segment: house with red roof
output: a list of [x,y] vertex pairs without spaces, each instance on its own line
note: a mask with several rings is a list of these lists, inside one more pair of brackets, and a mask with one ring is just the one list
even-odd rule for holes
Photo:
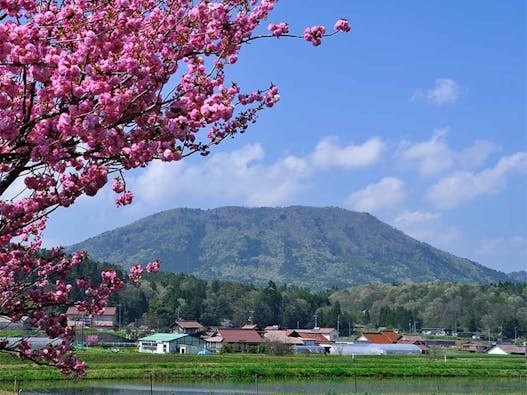
[[329,344],[329,341],[325,336],[320,333],[316,332],[298,331],[297,331],[300,338],[304,339],[305,340],[312,340],[315,345]]
[[215,332],[211,336],[203,339],[209,344],[209,350],[217,352],[223,347],[228,345],[234,352],[247,352],[252,347],[256,347],[265,341],[256,330],[252,329],[232,328],[217,328]]
[[299,333],[317,333],[325,337],[326,338],[326,342],[336,342],[336,341],[338,337],[338,331],[334,328],[328,328],[316,327],[312,329],[297,329],[296,331]]
[[367,341],[374,344],[393,344],[397,343],[402,336],[398,334],[393,331],[383,331],[379,332],[364,332],[360,337],[355,340],[360,341]]

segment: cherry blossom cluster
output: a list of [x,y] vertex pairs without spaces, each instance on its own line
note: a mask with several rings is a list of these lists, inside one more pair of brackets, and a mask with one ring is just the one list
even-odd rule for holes
[[273,23],[268,25],[268,30],[271,31],[274,36],[279,37],[289,32],[289,27],[287,23],[283,22],[276,24]]
[[[68,258],[60,248],[43,254],[40,238],[48,215],[58,207],[68,207],[83,195],[94,196],[110,181],[118,206],[130,204],[134,198],[123,177],[124,171],[145,166],[153,160],[178,161],[194,153],[207,155],[212,146],[235,134],[243,133],[263,109],[274,106],[280,98],[277,86],[248,92],[226,79],[226,68],[236,62],[242,45],[258,38],[284,36],[302,38],[317,46],[323,37],[351,30],[347,20],[336,21],[334,33],[326,34],[323,26],[308,27],[302,36],[290,35],[287,22],[268,24],[269,35],[255,36],[255,29],[267,18],[279,0],[116,0],[111,2],[96,0],[0,0],[0,313],[16,321],[25,315],[36,328],[42,328],[54,342],[42,350],[32,351],[27,342],[21,341],[15,348],[21,356],[37,361],[47,361],[67,373],[82,373],[86,367],[75,359],[70,343],[73,333],[62,314],[53,314],[57,307],[74,305],[90,314],[100,314],[112,292],[122,289],[125,283],[112,271],[103,272],[97,286],[86,278],[69,283],[66,278],[71,269],[85,260],[83,252]],[[138,282],[145,268],[133,266],[128,281]],[[74,287],[83,289],[86,297],[82,300],[72,300],[71,294]],[[146,265],[147,272],[159,271],[159,261]]]

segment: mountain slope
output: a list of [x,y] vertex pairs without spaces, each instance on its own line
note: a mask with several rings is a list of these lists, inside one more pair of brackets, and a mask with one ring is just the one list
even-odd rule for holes
[[194,273],[199,276],[261,283],[269,280],[299,284],[318,288],[335,286],[342,287],[373,282],[433,281],[437,280],[481,282],[506,281],[507,276],[466,259],[459,258],[415,240],[366,213],[359,213],[337,208],[319,208],[295,206],[286,208],[254,208],[226,207],[209,210],[187,209],[176,209],[155,214],[123,227],[102,234],[70,247],[69,251],[86,249],[93,259],[102,260],[128,267],[134,263],[160,258],[165,271]]

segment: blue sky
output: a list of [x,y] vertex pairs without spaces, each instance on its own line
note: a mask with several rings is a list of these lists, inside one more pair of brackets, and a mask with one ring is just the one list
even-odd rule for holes
[[317,49],[301,40],[279,38],[254,42],[242,51],[229,76],[247,90],[267,87],[270,81],[280,86],[281,102],[260,115],[259,121],[245,134],[221,144],[208,158],[196,157],[169,165],[154,163],[148,169],[129,173],[127,178],[137,198],[131,207],[114,208],[114,195],[106,189],[94,198],[84,198],[73,207],[51,214],[45,243],[68,245],[161,210],[179,207],[212,208],[225,205],[262,206],[314,205],[344,207],[353,210],[366,211],[418,239],[455,254],[507,272],[527,269],[526,9],[525,1],[406,1],[282,0],[268,22],[290,21],[291,31],[302,31],[303,27],[320,23],[330,27],[338,17],[349,17],[353,32],[328,39]]

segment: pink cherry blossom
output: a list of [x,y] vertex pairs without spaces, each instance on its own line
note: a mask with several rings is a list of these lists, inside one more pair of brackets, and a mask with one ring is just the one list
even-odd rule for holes
[[325,27],[320,25],[319,26],[315,26],[306,28],[304,31],[304,39],[309,42],[310,42],[315,46],[319,46],[321,43],[321,38],[324,36],[325,32]]
[[147,272],[151,273],[155,273],[159,271],[160,269],[160,261],[158,260],[154,260],[156,261],[148,262],[146,268]]
[[[154,160],[174,162],[193,154],[207,155],[213,147],[225,139],[246,131],[261,111],[276,104],[280,98],[276,85],[248,92],[228,79],[229,66],[237,62],[242,47],[255,39],[284,36],[302,38],[317,46],[326,35],[323,26],[308,27],[302,36],[290,34],[287,22],[268,25],[271,34],[257,35],[257,27],[266,21],[278,0],[158,0],[118,0],[111,2],[76,1],[0,0],[0,313],[16,322],[27,315],[32,326],[58,341],[35,352],[25,340],[11,347],[0,340],[0,349],[40,363],[56,366],[62,373],[85,374],[86,365],[77,360],[71,343],[76,335],[61,312],[71,305],[89,315],[101,314],[113,292],[123,289],[125,283],[114,271],[105,270],[98,279],[83,278],[67,281],[68,275],[75,266],[84,264],[88,254],[80,252],[68,257],[61,248],[50,249],[48,256],[42,254],[42,234],[46,226],[46,217],[58,207],[68,207],[84,196],[95,196],[111,179],[111,189],[117,194],[116,203],[120,207],[132,203],[134,193],[126,187],[126,170],[144,167]],[[145,269],[135,264],[130,270],[127,281],[138,283]],[[334,24],[336,32],[349,31],[349,23],[343,19]],[[159,271],[159,260],[146,265],[146,272]],[[8,198],[5,192],[18,185],[23,186]]]
[[346,19],[340,19],[335,23],[334,28],[336,31],[345,32],[349,32],[351,29],[351,27],[348,20]]
[[274,36],[279,37],[289,32],[289,27],[287,23],[283,22],[276,24],[269,24],[268,26],[268,30],[271,31]]

